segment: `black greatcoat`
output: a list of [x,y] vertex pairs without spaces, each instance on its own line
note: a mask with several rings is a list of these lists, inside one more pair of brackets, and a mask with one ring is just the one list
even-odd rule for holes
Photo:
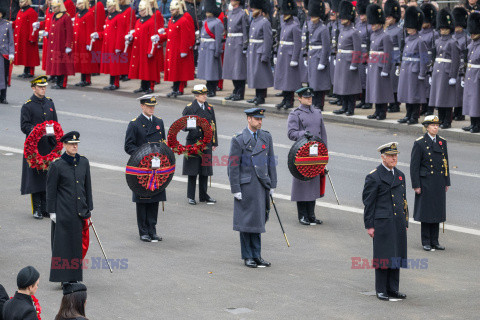
[[[421,194],[415,194],[414,220],[427,223],[438,223],[446,221],[446,194],[445,187],[450,185],[450,174],[448,160],[447,143],[445,139],[437,135],[435,144],[427,133],[418,139],[414,142],[411,155],[410,171],[412,183],[412,188],[421,188]],[[444,160],[446,160],[446,167]]]
[[10,299],[9,296],[6,291],[4,287],[0,283],[0,320],[3,320],[3,307],[6,301],[7,301]]
[[[132,155],[140,147],[145,143],[154,142],[165,142],[166,137],[163,120],[153,115],[151,123],[142,113],[138,117],[133,119],[128,125],[125,140],[124,151],[130,155]],[[132,193],[132,201],[140,203],[151,203],[163,201],[166,201],[166,192],[165,190],[151,198],[144,198]]]
[[34,305],[31,296],[16,292],[13,298],[5,302],[3,310],[3,319],[14,320],[38,320],[37,313]]
[[[20,120],[21,130],[27,137],[36,125],[44,122],[48,120],[58,121],[54,104],[51,98],[45,97],[41,99],[34,95],[21,107],[21,118]],[[36,169],[31,169],[25,159],[23,157],[21,188],[21,195],[40,192],[44,192],[46,188],[46,171],[39,171]]]
[[48,213],[56,213],[56,223],[52,223],[52,263],[50,275],[50,282],[82,281],[82,270],[81,266],[82,252],[82,237],[83,221],[79,214],[85,214],[93,209],[90,168],[88,159],[77,154],[75,158],[64,153],[59,159],[53,162],[48,171],[46,196]]
[[[204,104],[205,110],[202,109],[195,99],[193,102],[186,106],[181,116],[194,115],[206,119],[211,125],[213,121],[215,127],[212,126],[212,130],[214,129],[212,141],[207,145],[207,149],[203,153],[201,158],[199,155],[184,157],[183,168],[182,174],[192,176],[200,175],[207,176],[213,176],[212,157],[212,146],[218,146],[217,127],[214,110],[213,107],[206,102]],[[186,140],[186,145],[194,144],[199,140],[203,139],[204,136],[201,128],[197,126],[197,129],[189,130]]]
[[366,229],[375,228],[373,242],[373,258],[380,259],[389,259],[389,268],[399,268],[391,264],[396,259],[401,259],[406,262],[407,256],[407,236],[406,229],[408,226],[408,209],[406,206],[406,198],[405,175],[395,167],[394,170],[395,176],[381,164],[366,177],[363,193],[364,213],[364,223]]

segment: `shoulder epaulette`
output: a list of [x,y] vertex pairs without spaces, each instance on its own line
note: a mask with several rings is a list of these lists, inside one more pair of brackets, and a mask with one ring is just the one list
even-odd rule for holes
[[32,99],[29,99],[24,103],[26,104],[32,101],[30,100]]
[[52,159],[52,163],[62,158],[60,157],[55,158],[53,161]]
[[49,97],[45,97],[51,101],[53,101],[53,99]]
[[421,136],[415,140],[418,141],[419,141],[423,139],[425,137]]
[[377,169],[376,168],[369,173],[370,174],[374,173]]
[[191,103],[190,103],[186,106],[191,106],[193,104]]
[[249,16],[249,11],[246,9],[244,10],[245,14]]
[[446,141],[447,140],[443,137],[441,136],[437,136],[440,138]]
[[134,122],[132,121],[136,121],[137,118],[133,118],[131,121]]
[[234,139],[236,137],[242,135],[242,132],[237,132],[239,133],[235,133],[233,136]]
[[162,118],[155,116],[154,117],[161,120]]

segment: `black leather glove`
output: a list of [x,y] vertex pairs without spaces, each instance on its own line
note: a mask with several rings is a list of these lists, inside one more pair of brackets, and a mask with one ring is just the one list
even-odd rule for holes
[[310,139],[314,136],[308,131],[307,130],[304,134],[304,137],[308,139]]
[[88,211],[85,213],[79,213],[80,218],[84,219],[85,220],[90,218],[91,217],[91,213],[92,212]]

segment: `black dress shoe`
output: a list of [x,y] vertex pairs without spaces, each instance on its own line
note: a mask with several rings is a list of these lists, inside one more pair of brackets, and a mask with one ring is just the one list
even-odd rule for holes
[[24,73],[20,74],[16,77],[20,78],[24,78],[26,74]]
[[239,95],[234,95],[234,97],[230,100],[233,101],[239,101],[244,100],[244,97]]
[[300,224],[305,225],[310,225],[310,221],[304,217],[303,217],[299,220]]
[[423,114],[426,116],[434,115],[433,114],[433,112],[429,111],[428,111]]
[[354,114],[354,112],[347,111],[345,114],[347,116],[353,116]]
[[390,112],[395,113],[400,112],[400,106],[401,105],[397,104],[393,106],[392,107]]
[[442,246],[438,244],[439,245],[432,245],[432,248],[438,250],[445,250],[445,246]]
[[284,107],[285,110],[287,110],[294,107],[294,105],[292,104],[285,104]]
[[232,93],[232,94],[224,98],[224,100],[232,100],[235,95]]
[[119,87],[114,85],[110,85],[105,87],[104,86],[103,90],[113,90],[111,91],[119,89]]
[[281,108],[285,106],[285,102],[283,101],[280,103],[275,105],[276,108],[280,110]]
[[0,104],[8,104],[8,101],[6,100],[2,100],[1,99]]
[[248,103],[255,103],[257,99],[257,97],[255,97],[246,101]]
[[255,102],[256,107],[257,106],[261,104],[264,104],[265,102],[265,98],[257,98]]
[[389,301],[389,296],[385,293],[376,293],[377,298],[380,300],[385,301]]
[[207,95],[207,97],[215,97],[216,95],[216,93],[214,92],[208,92]]
[[339,110],[334,110],[333,113],[336,114],[342,114],[346,112],[346,111],[342,109],[337,109]]
[[399,123],[407,123],[409,119],[408,117],[405,117],[396,121]]
[[318,225],[323,223],[323,221],[315,218],[314,219],[310,219],[309,221],[311,226],[312,225]]
[[127,77],[129,76],[123,76],[119,79],[122,81],[127,82],[125,81],[130,81],[131,79]]
[[[134,89],[133,93],[142,93],[146,91],[142,88],[140,88],[135,90]],[[168,98],[168,95],[167,96]]]
[[196,205],[196,201],[193,199],[188,198],[188,204],[192,205]]
[[449,123],[442,123],[440,126],[441,129],[446,129],[451,128],[451,124]]
[[406,299],[407,295],[400,292],[396,291],[398,292],[388,292],[388,296],[391,298],[400,299]]
[[32,75],[28,73],[29,74],[24,74],[23,78],[32,78],[35,76],[33,75]]
[[463,121],[465,120],[465,116],[463,115],[459,116],[455,116],[454,119],[456,121]]
[[154,92],[153,90],[149,88],[150,89],[147,89],[143,92],[146,94],[150,94]]
[[161,237],[156,234],[155,234],[151,236],[151,242],[156,242],[164,240],[161,238],[163,237]]
[[369,115],[368,114],[367,119],[376,119],[377,118],[377,114],[373,113],[375,114]]
[[473,127],[473,125],[468,126],[462,127],[462,130],[467,131],[467,132],[471,130]]
[[210,197],[205,201],[203,202],[206,202],[208,204],[215,204],[217,201],[214,199]]
[[425,251],[431,251],[432,249],[433,248],[429,245],[424,245],[423,248]]
[[77,83],[76,82],[75,86],[80,87],[84,87],[86,83],[87,82],[81,81]]
[[275,97],[283,97],[283,92],[279,92],[275,94]]
[[480,127],[478,126],[473,126],[470,130],[471,133],[476,133],[480,132]]
[[257,268],[257,264],[254,259],[245,259],[245,266],[249,267],[250,268]]
[[416,119],[409,119],[407,122],[408,125],[418,124],[418,120]]
[[271,263],[267,261],[266,261],[260,257],[261,258],[255,258],[253,259],[259,268],[260,267],[270,267],[271,265]]
[[362,109],[372,109],[373,108],[372,104],[368,103],[365,103],[362,107]]
[[42,215],[44,218],[50,218],[50,214],[47,212],[43,212]]
[[34,211],[33,213],[33,217],[36,219],[43,219],[43,215],[38,211]]
[[386,119],[386,115],[378,115],[376,118],[376,120],[385,120]]
[[362,108],[363,107],[365,103],[361,102],[360,102],[354,107],[357,108]]
[[335,100],[330,100],[329,103],[332,104],[337,104],[339,101],[339,99],[333,99]]
[[170,98],[172,97],[176,98],[178,94],[178,93],[177,91],[173,91],[169,93],[166,95],[169,99]]
[[151,242],[152,240],[150,236],[148,235],[142,235],[141,237],[140,235],[140,240],[146,242]]

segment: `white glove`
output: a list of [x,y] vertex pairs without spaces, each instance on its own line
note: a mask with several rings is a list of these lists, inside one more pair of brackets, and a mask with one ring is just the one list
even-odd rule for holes
[[317,69],[318,70],[323,70],[327,67],[326,66],[322,64],[318,64]]
[[277,58],[275,57],[274,56],[273,61],[274,65],[278,64],[277,63]]
[[450,78],[449,81],[449,85],[456,85],[456,83],[457,83],[455,78]]
[[418,75],[418,80],[425,80],[425,77],[419,76]]
[[47,31],[43,31],[43,35],[44,37],[48,37],[48,33],[49,34]]
[[40,22],[36,22],[32,23],[33,30],[34,29],[39,29],[40,25]]
[[159,35],[155,35],[151,36],[151,41],[156,44],[160,39]]
[[98,39],[99,37],[98,33],[96,32],[95,32],[91,34],[91,38],[94,39]]
[[90,45],[86,45],[86,49],[87,51],[91,51]]
[[270,194],[272,197],[274,193],[274,189],[270,189]]
[[158,28],[158,34],[165,34],[165,29],[164,28],[160,28],[159,30]]
[[150,54],[147,54],[148,59],[149,58],[153,57],[153,55],[149,53]]
[[461,80],[461,87],[464,88],[465,84],[464,80]]
[[132,41],[133,37],[131,34],[127,34],[126,36],[125,34],[125,40],[128,41]]
[[334,66],[336,66],[336,61],[335,57],[333,62]]
[[367,76],[368,74],[368,66],[366,69],[365,67],[365,72]]
[[68,54],[73,51],[72,50],[72,49],[67,47],[65,50],[65,53]]
[[298,62],[296,61],[291,61],[290,63],[290,67],[297,67],[298,66]]
[[9,60],[14,60],[14,54],[9,54]]
[[75,21],[75,17],[71,18],[72,22],[73,24]]
[[354,71],[358,69],[356,66],[354,66],[350,65],[349,69],[350,71]]
[[180,53],[180,57],[183,58],[187,56],[187,53]]
[[307,67],[308,67],[308,61],[306,60],[304,60],[304,66]]
[[199,36],[200,33],[198,29],[195,33],[196,36]]
[[115,49],[115,53],[118,54],[122,52],[123,51],[119,49]]
[[400,74],[400,68],[397,68],[395,72],[395,75],[398,77]]
[[50,218],[55,224],[56,222],[56,213],[50,213]]
[[236,193],[233,194],[235,199],[240,200],[242,200],[242,193],[240,192]]
[[128,34],[133,35],[133,33],[136,31],[133,29],[131,30],[130,30]]
[[432,77],[429,77],[428,80],[430,86],[432,83]]
[[380,77],[388,77],[389,74],[385,72],[382,71],[380,75],[382,76]]

